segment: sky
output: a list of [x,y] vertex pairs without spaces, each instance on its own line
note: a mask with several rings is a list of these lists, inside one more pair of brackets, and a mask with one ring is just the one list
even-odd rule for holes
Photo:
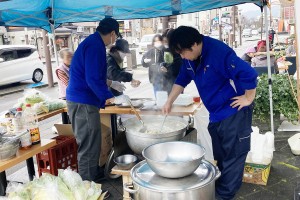
[[[239,5],[238,6],[241,11],[241,14],[245,16],[249,16],[249,18],[255,18],[255,17],[260,15],[260,8],[256,5],[252,3],[248,3]],[[278,5],[273,5],[271,6],[272,12],[272,16],[275,17],[279,17],[280,6]]]

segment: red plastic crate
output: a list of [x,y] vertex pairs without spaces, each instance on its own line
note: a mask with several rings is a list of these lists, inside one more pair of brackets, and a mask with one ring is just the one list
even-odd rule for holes
[[49,173],[56,176],[58,175],[58,169],[65,169],[70,166],[72,170],[74,170],[78,171],[77,156],[77,149],[78,149],[76,141],[74,137],[75,136],[58,136],[51,139],[56,139],[56,146],[55,146],[36,155],[39,175],[40,176],[44,173]]

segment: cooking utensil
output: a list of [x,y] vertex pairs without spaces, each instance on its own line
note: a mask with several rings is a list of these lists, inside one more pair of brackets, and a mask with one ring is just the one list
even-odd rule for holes
[[[164,133],[160,134],[159,129],[164,116],[160,115],[148,115],[143,117],[143,121],[147,124],[152,124],[148,127],[148,131],[144,133],[139,132],[140,126],[140,122],[135,119],[137,118],[132,118],[127,120],[123,122],[124,127],[126,127],[126,139],[129,146],[135,153],[141,155],[144,148],[157,143],[169,141],[177,141],[183,138],[187,129],[189,126],[188,122],[184,119],[180,117],[176,116],[168,116],[165,122],[164,128]],[[158,126],[157,133],[151,133],[151,128],[155,126],[155,123]]]
[[117,165],[120,168],[126,170],[132,168],[135,164],[136,160],[137,162],[137,157],[135,155],[127,154],[126,155],[122,155],[115,158],[114,161]]
[[205,154],[205,149],[201,146],[193,143],[180,141],[176,141],[172,142],[165,142],[151,145],[143,150],[142,155],[146,160],[150,168],[157,174],[164,177],[169,178],[181,178],[189,175],[193,173],[200,165],[201,161]]
[[167,117],[167,115],[165,115],[163,122],[160,129],[159,133],[162,133],[162,131],[165,121]]
[[[174,179],[170,179],[159,176],[152,171],[148,164],[144,161],[140,162],[131,169],[130,176],[132,179],[132,183],[124,183],[123,186],[124,190],[134,195],[134,199],[150,200],[157,199],[188,200],[210,200],[215,199],[215,181],[219,178],[221,174],[217,167],[205,160],[202,160],[202,162],[196,171],[192,175],[182,178]],[[133,189],[128,188],[133,185]]]
[[130,99],[128,98],[126,98],[127,103],[130,105],[136,116],[142,125],[142,127],[139,131],[142,133],[145,133],[147,131],[147,127],[145,126],[144,122],[137,111],[136,110],[133,105]]

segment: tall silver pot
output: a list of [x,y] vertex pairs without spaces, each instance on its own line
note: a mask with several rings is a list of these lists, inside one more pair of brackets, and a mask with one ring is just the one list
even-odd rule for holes
[[140,162],[132,169],[130,174],[132,179],[132,183],[125,183],[123,186],[124,190],[134,195],[134,200],[174,200],[215,200],[215,181],[219,178],[221,174],[217,167],[204,159],[202,163],[199,167],[192,175],[183,178],[173,179],[164,178],[160,176],[155,174],[149,167],[145,161]]
[[[142,128],[140,122],[136,118],[132,118],[127,120],[123,123],[126,129],[126,136],[127,142],[130,148],[137,154],[142,154],[143,149],[153,144],[164,142],[173,141],[178,141],[182,139],[185,135],[186,131],[188,127],[188,122],[184,119],[180,117],[174,116],[168,116],[165,123],[171,121],[177,124],[177,127],[174,127],[174,130],[166,133],[159,134],[147,133],[148,132],[142,133],[138,131]],[[151,124],[156,123],[163,123],[164,116],[158,115],[141,116],[148,130],[151,130]]]

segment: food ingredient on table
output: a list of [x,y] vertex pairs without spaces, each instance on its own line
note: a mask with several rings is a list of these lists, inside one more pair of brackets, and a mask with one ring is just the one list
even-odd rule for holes
[[80,175],[69,168],[65,170],[59,170],[59,176],[54,176],[50,174],[44,174],[39,178],[37,178],[30,182],[26,184],[14,183],[10,183],[7,189],[8,199],[17,200],[54,200],[52,199],[61,200],[94,200],[103,199],[101,187],[101,184],[97,184],[93,182],[86,181],[82,181]]

